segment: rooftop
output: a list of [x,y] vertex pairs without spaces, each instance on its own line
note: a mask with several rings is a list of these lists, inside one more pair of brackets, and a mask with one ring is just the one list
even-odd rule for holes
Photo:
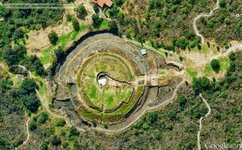
[[101,7],[105,7],[103,6],[105,5],[109,7],[111,7],[113,3],[112,0],[92,0],[92,2],[97,4]]
[[147,50],[145,49],[141,49],[140,51],[142,55],[147,55]]

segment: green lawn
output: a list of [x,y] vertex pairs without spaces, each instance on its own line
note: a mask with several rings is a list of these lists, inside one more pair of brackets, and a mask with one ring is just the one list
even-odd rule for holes
[[73,31],[64,35],[60,36],[59,37],[59,38],[56,45],[51,45],[46,49],[42,51],[43,58],[42,56],[40,59],[43,64],[48,64],[53,62],[55,57],[54,55],[54,51],[57,47],[61,46],[64,50],[66,47],[66,46],[76,39],[78,34],[81,32],[84,32],[88,30],[88,26],[84,25],[81,25],[79,31]]
[[[220,66],[220,72],[226,71],[229,67],[230,65],[230,61],[228,57],[222,57],[218,58],[218,59]],[[209,63],[205,66],[204,73],[205,71],[205,75],[209,76],[210,74],[214,72],[212,68],[210,63]]]
[[101,24],[100,27],[100,29],[109,29],[109,21],[104,19]]
[[197,77],[197,73],[194,69],[190,68],[187,68],[186,71],[191,78],[193,79]]

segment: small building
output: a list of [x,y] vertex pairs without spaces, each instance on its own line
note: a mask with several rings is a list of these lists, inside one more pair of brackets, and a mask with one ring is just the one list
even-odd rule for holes
[[105,86],[107,82],[107,79],[105,77],[101,77],[103,78],[98,79],[98,84],[101,86]]
[[145,49],[141,49],[140,52],[143,56],[146,56],[147,54],[147,50]]
[[100,7],[103,8],[104,6],[105,5],[109,7],[111,7],[113,3],[112,0],[92,0],[92,2],[96,4]]

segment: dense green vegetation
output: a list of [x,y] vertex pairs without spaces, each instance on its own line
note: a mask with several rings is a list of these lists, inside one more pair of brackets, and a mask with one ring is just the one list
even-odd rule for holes
[[75,12],[76,11],[78,18],[82,19],[86,19],[85,18],[87,15],[87,11],[83,4],[81,4],[76,8]]
[[0,57],[0,59],[4,60],[9,66],[10,67],[14,67],[9,71],[16,72],[16,65],[22,65],[26,67],[29,70],[36,73],[38,75],[43,76],[46,74],[44,68],[39,59],[35,56],[27,56],[27,51],[25,47],[20,45],[18,46],[13,47],[15,48],[4,48],[2,52],[1,50]]
[[[52,10],[44,9],[10,9],[0,6],[0,16],[5,19],[0,24],[0,56],[9,66],[13,66],[19,64],[24,65],[28,69],[32,71],[41,76],[45,75],[44,67],[36,56],[27,56],[27,49],[24,47],[26,38],[27,38],[27,34],[29,30],[45,28],[50,25],[55,24],[61,21],[63,9],[50,9]],[[33,3],[33,2],[37,3],[42,2],[40,3],[44,3],[47,1],[41,1],[37,0],[33,1],[27,0],[22,0],[8,1],[4,0],[3,3],[5,2],[24,3],[22,2],[29,3]],[[51,0],[50,3],[58,2],[58,0]]]
[[[25,37],[25,33],[27,33],[29,29],[38,29],[45,28],[50,25],[52,24],[56,24],[58,22],[62,19],[62,11],[64,10],[58,9],[50,9],[52,10],[44,9],[8,9],[2,6],[0,6],[0,16],[4,18],[4,20],[0,25],[0,50],[4,47],[9,47],[9,44],[13,42],[13,40],[15,44],[23,44],[24,42]],[[15,0],[14,3],[24,3],[22,2],[29,3],[35,3],[44,2],[45,4],[45,1],[41,1],[37,0],[34,1],[30,0]],[[48,1],[48,3],[53,2],[51,3],[58,2],[58,0],[57,0],[50,0],[52,1]],[[3,3],[7,1],[5,0],[4,0]],[[10,2],[12,1],[8,1],[6,2]]]
[[214,71],[218,73],[220,69],[220,64],[218,60],[217,59],[213,59],[211,62],[211,66]]
[[[12,82],[8,79],[1,78],[0,81],[0,122],[1,126],[0,131],[0,149],[12,149],[22,143],[25,136],[24,127],[25,122],[24,119],[24,112],[26,111],[30,113],[35,112],[37,111],[40,105],[40,102],[37,97],[35,93],[35,88],[37,88],[37,86],[33,80],[29,79],[27,79],[23,80],[19,86],[15,87]],[[34,128],[34,125],[32,123],[31,128]]]
[[[172,1],[164,0],[155,0],[127,1],[127,2],[116,0],[112,8],[108,9],[104,9],[105,14],[118,22],[123,34],[130,38],[133,38],[142,43],[149,40],[154,48],[164,48],[168,50],[191,48],[199,46],[200,39],[195,34],[192,26],[193,20],[196,16],[202,12],[207,13],[214,7],[216,0],[176,0]],[[217,42],[222,44],[227,43],[231,40],[241,40],[242,23],[240,18],[236,18],[235,15],[241,13],[241,2],[237,0],[233,1],[221,1],[221,9],[215,12],[214,16],[210,18],[201,18],[199,28],[204,36],[211,38],[215,37],[216,41]],[[139,7],[135,6],[139,5]]]
[[[241,16],[242,9],[241,4],[242,6],[242,1],[236,0],[220,0],[220,4],[221,8],[215,12],[214,11],[214,15],[208,18],[202,18],[198,24],[199,25],[199,29],[204,36],[205,34],[205,38],[211,38],[211,39],[215,38],[216,42],[227,47],[229,46],[229,42],[232,40],[236,40],[241,41],[242,39],[242,35],[241,37],[242,31],[242,14]],[[236,15],[240,15],[238,16],[236,18]]]
[[56,44],[58,40],[58,36],[54,31],[50,31],[52,32],[48,35],[49,41],[50,39],[51,44],[56,45]]
[[[187,47],[196,47],[199,43],[199,38],[195,36],[192,26],[192,20],[195,15],[201,11],[207,11],[209,8],[209,6],[214,3],[211,0],[195,1],[188,0],[184,1],[166,1],[154,0],[134,2],[129,1],[125,3],[117,1],[114,2],[115,5],[111,8],[106,10],[104,13],[117,21],[121,27],[123,33],[129,37],[137,39],[138,41],[142,43],[146,41],[150,41],[155,48],[165,48],[169,50],[175,50],[175,48],[185,49]],[[135,9],[133,8],[137,5],[140,5]],[[123,11],[119,10],[119,6],[121,7]]]

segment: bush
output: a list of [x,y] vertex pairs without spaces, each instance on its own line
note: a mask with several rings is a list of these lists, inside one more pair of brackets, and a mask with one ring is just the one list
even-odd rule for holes
[[37,129],[37,125],[35,121],[33,120],[31,122],[30,120],[29,126],[29,130],[31,131],[35,131],[33,130]]
[[56,45],[56,44],[58,40],[58,36],[54,31],[50,31],[52,32],[48,35],[49,41],[50,39],[51,44]]
[[54,50],[55,55],[57,59],[63,56],[64,55],[64,51],[62,47],[58,47],[58,48]]
[[72,21],[72,25],[75,31],[79,31],[80,29],[80,25],[78,21],[76,20],[78,19],[73,19]]
[[93,26],[95,28],[99,28],[103,20],[102,18],[99,18],[99,16],[95,14],[92,16]]
[[20,88],[23,92],[23,94],[35,93],[35,89],[39,88],[38,87],[34,80],[32,79],[24,79],[20,86]]
[[109,25],[110,27],[110,32],[117,35],[119,34],[119,32],[117,24],[115,21],[111,21]]
[[55,124],[57,125],[55,126],[59,126],[63,127],[66,123],[66,121],[64,119],[60,118],[57,119]]
[[114,0],[114,3],[118,6],[120,7],[120,5],[121,7],[124,2],[124,0]]
[[78,131],[77,131],[76,127],[72,126],[70,129],[69,136],[70,137],[79,135]]
[[210,82],[208,78],[204,77],[200,77],[202,78],[195,78],[193,81],[192,87],[195,94],[196,95],[197,95],[203,91],[205,91],[209,90],[211,86],[210,87]]
[[61,143],[61,139],[55,135],[54,135],[51,140],[51,143],[56,146],[60,145]]
[[27,95],[22,97],[22,101],[23,101],[25,106],[28,110],[32,112],[36,112],[38,109],[40,105],[40,102],[37,97],[34,93],[29,94],[31,95]]
[[179,106],[183,111],[187,103],[187,99],[183,96],[179,96],[178,100]]
[[100,13],[99,12],[99,9],[97,5],[93,5],[93,8],[96,14]]
[[42,124],[46,122],[47,121],[49,117],[47,113],[45,112],[41,112],[37,120],[38,125],[39,124]]
[[217,59],[213,59],[211,62],[211,66],[213,70],[217,73],[220,71],[220,64],[218,60]]
[[22,61],[21,64],[24,64],[22,65],[26,66],[26,68],[32,72],[34,72],[38,75],[42,76],[46,75],[46,73],[43,65],[39,59],[35,56],[31,56],[27,58]]
[[23,60],[26,54],[27,54],[26,49],[26,48],[22,46],[19,46],[15,48],[5,48],[2,53],[2,57],[4,60],[9,66],[18,64],[21,60]]

